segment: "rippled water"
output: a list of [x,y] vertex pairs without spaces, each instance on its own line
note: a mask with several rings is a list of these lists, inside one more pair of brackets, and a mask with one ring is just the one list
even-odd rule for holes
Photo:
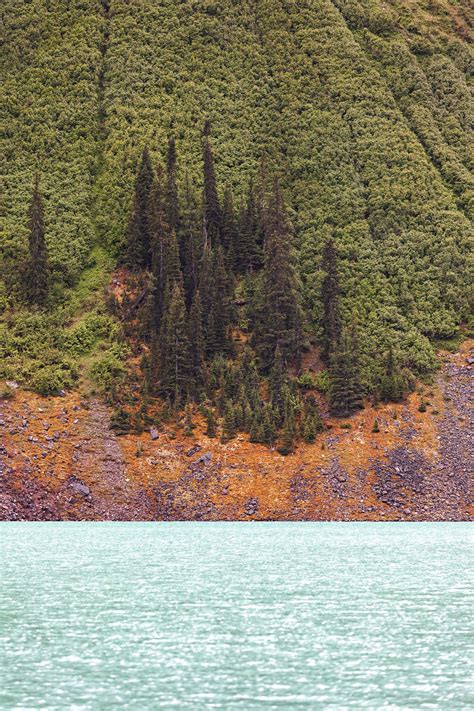
[[470,589],[473,535],[470,524],[262,523],[14,523],[1,525],[2,579],[1,623],[3,631],[1,709],[150,709],[172,707],[183,709],[445,709],[450,711],[473,707],[474,698],[469,665],[474,653]]

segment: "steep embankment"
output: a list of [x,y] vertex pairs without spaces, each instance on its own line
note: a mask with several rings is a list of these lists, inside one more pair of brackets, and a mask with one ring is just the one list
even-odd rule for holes
[[[267,173],[280,175],[290,215],[295,261],[309,338],[319,343],[323,244],[333,237],[339,256],[342,315],[358,314],[362,365],[369,390],[381,379],[383,354],[394,345],[401,365],[424,377],[436,361],[431,340],[453,337],[467,313],[468,259],[472,209],[472,98],[470,91],[472,56],[470,10],[468,0],[310,0],[196,0],[180,2],[83,0],[78,4],[6,0],[2,16],[5,21],[3,105],[7,128],[4,139],[5,291],[1,290],[2,320],[1,376],[21,383],[14,399],[4,403],[3,516],[15,518],[466,518],[469,514],[470,441],[467,426],[467,368],[464,354],[446,361],[428,413],[419,412],[416,394],[405,404],[364,410],[346,430],[336,421],[312,446],[300,445],[295,455],[285,458],[240,436],[226,445],[207,439],[199,427],[190,440],[171,427],[160,432],[156,441],[147,434],[116,438],[109,429],[106,407],[84,393],[117,389],[129,356],[117,318],[107,313],[103,293],[123,244],[142,147],[148,145],[154,168],[163,161],[168,136],[176,138],[180,198],[188,175],[202,190],[201,146],[203,121],[210,118],[219,192],[231,184],[237,206],[264,157]],[[45,234],[52,276],[48,310],[22,307],[22,267],[27,249],[27,218],[34,173],[38,173],[45,206]],[[39,392],[67,391],[62,398],[44,399],[23,390],[23,385]],[[377,416],[381,432],[371,432]]]
[[[50,520],[164,520],[181,519],[204,520],[228,519],[339,520],[465,520],[473,517],[472,484],[474,461],[472,442],[472,360],[467,343],[460,354],[445,356],[426,412],[418,412],[419,398],[414,394],[405,404],[368,408],[350,420],[351,429],[344,429],[341,421],[328,421],[331,428],[325,431],[314,445],[300,445],[294,455],[284,457],[265,447],[248,443],[242,436],[226,444],[208,439],[198,427],[191,438],[185,438],[179,429],[172,427],[139,436],[116,437],[108,428],[109,416],[105,407],[95,399],[85,402],[75,395],[45,399],[20,391],[12,401],[3,403],[1,425],[4,433],[0,485],[0,518],[5,519]],[[372,432],[375,416],[381,431]]]

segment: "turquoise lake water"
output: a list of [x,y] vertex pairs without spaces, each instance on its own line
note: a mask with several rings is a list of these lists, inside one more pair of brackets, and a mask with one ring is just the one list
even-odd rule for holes
[[469,523],[5,523],[0,525],[2,574],[1,621],[2,628],[0,709],[246,709],[442,709],[448,711],[473,708],[472,660],[474,653],[473,601],[472,597],[473,529]]

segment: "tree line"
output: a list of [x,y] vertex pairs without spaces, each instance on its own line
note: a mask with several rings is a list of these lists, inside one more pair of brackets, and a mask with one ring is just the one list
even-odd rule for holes
[[[178,191],[176,146],[173,137],[168,140],[165,166],[153,167],[146,147],[143,151],[135,182],[133,199],[121,261],[142,287],[138,300],[138,320],[134,317],[133,300],[126,292],[121,307],[126,328],[144,345],[141,365],[143,377],[139,427],[146,424],[149,397],[161,397],[174,412],[184,409],[191,429],[190,402],[199,403],[207,422],[208,435],[215,436],[218,417],[222,422],[222,439],[232,438],[239,430],[248,432],[251,441],[272,444],[278,440],[280,452],[291,452],[298,435],[311,443],[322,426],[315,396],[301,397],[296,378],[289,375],[300,371],[302,354],[308,347],[303,306],[293,261],[292,235],[279,179],[268,175],[263,162],[258,176],[250,180],[245,195],[236,206],[230,186],[220,193],[216,180],[209,122],[205,123],[202,142],[202,192],[200,197],[187,176],[182,194]],[[321,357],[329,372],[329,402],[331,415],[345,417],[362,408],[365,393],[361,375],[356,320],[346,323],[341,312],[337,249],[330,238],[323,247],[322,266],[325,276],[322,283]],[[25,270],[25,292],[30,303],[45,305],[50,282],[41,195],[36,180],[30,210],[29,262]],[[385,399],[401,399],[407,386],[391,349],[379,394]],[[243,311],[246,325],[238,323]]]

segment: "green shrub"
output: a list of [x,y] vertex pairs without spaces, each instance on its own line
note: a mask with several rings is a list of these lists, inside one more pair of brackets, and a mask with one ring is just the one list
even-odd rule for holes
[[72,370],[59,366],[50,365],[40,368],[34,375],[31,380],[31,386],[34,391],[43,396],[57,395],[60,391],[69,387],[72,385],[76,375]]
[[14,399],[15,395],[15,390],[7,385],[0,387],[0,400],[10,400]]
[[98,387],[101,392],[106,392],[116,387],[123,382],[126,372],[125,366],[123,361],[117,353],[112,350],[106,353],[99,359],[93,363],[89,369],[88,374],[92,381]]

